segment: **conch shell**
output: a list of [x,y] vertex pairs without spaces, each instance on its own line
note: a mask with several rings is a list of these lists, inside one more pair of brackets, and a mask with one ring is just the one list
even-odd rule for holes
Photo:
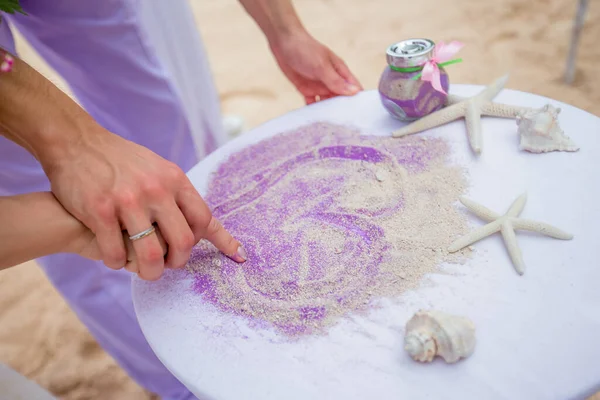
[[474,324],[468,319],[464,317],[456,316],[433,310],[420,310],[407,322],[405,332],[404,348],[414,360],[422,362],[431,362],[436,355],[441,357],[448,363],[453,363],[472,354],[476,344]]
[[540,109],[531,109],[517,113],[516,120],[520,137],[520,149],[535,153],[541,153],[555,151],[567,151],[572,152],[580,149],[569,137],[565,135],[558,123],[558,115],[562,109],[556,108],[548,104]]

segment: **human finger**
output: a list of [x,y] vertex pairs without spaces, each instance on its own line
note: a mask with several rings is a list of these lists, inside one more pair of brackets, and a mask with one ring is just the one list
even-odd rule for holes
[[141,278],[147,280],[158,280],[164,271],[164,259],[163,252],[156,234],[156,227],[143,212],[133,211],[124,213],[122,218],[130,240],[132,241],[137,263]]
[[205,224],[205,238],[212,243],[227,256],[238,263],[242,263],[246,261],[248,257],[246,251],[239,241],[236,240],[224,227],[218,219],[211,215],[209,222]]
[[312,91],[307,93],[303,93],[306,104],[310,104],[321,101],[323,99],[337,96],[338,95],[331,92],[326,88],[322,90],[316,91]]
[[139,273],[139,267],[137,263],[137,259],[133,245],[133,242],[129,239],[129,235],[127,231],[123,231],[122,234],[126,249],[127,255],[127,262],[124,269],[132,273]]
[[331,61],[335,69],[342,77],[347,82],[359,89],[357,91],[363,90],[363,88],[359,81],[352,73],[344,61],[336,55],[332,53],[331,56]]
[[192,186],[186,190],[179,192],[178,204],[194,233],[196,242],[204,238],[213,244],[217,249],[230,258],[239,263],[241,263],[247,260],[247,255],[245,250],[241,244],[230,234],[212,214],[208,206],[196,190]]
[[140,271],[137,262],[137,260],[130,260],[132,261],[128,261],[124,268],[126,270],[129,272],[139,274]]
[[97,244],[103,261],[106,266],[112,269],[117,270],[121,269],[126,263],[126,254],[125,245],[121,233],[121,228],[115,215],[113,218],[105,218],[105,220],[99,223],[95,233]]
[[324,93],[322,93],[317,96],[317,99],[320,100],[320,101],[329,99],[334,97],[338,97],[339,95],[328,90]]
[[170,205],[166,207],[155,216],[155,220],[158,224],[162,236],[168,245],[168,253],[165,262],[165,268],[181,268],[186,264],[190,256],[192,248],[197,242],[194,234],[185,217],[182,212],[174,201]]
[[338,96],[334,94],[329,94],[327,95],[322,95],[310,96],[306,96],[305,99],[312,102],[308,104],[311,104],[315,102],[318,102],[334,97]]
[[[138,274],[140,271],[132,241],[130,240],[127,232],[123,232],[123,238],[126,245],[127,253],[127,263],[124,268],[126,270],[132,273]],[[168,248],[167,244],[163,237],[159,228],[157,226],[155,233],[156,234],[160,244],[163,252],[163,256],[167,254]]]
[[323,96],[331,93],[329,89],[324,85],[320,82],[312,80],[307,78],[303,78],[302,82],[297,85],[296,86],[297,91],[302,95],[306,103],[310,104],[315,101],[315,98],[319,96]]
[[359,88],[354,84],[346,81],[338,72],[334,66],[333,62],[329,58],[328,61],[320,68],[319,73],[319,77],[323,84],[332,92],[339,95],[352,95],[358,92]]

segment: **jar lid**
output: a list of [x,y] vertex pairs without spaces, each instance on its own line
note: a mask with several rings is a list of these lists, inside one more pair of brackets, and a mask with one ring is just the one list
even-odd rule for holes
[[432,40],[426,39],[419,38],[415,39],[409,39],[398,42],[389,46],[386,52],[386,58],[389,65],[401,68],[421,66],[432,57],[433,51],[435,44]]

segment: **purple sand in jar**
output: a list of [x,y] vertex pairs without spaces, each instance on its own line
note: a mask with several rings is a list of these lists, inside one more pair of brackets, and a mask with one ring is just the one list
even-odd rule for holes
[[[393,117],[402,121],[413,121],[438,110],[446,104],[447,95],[434,89],[430,82],[419,79],[413,79],[421,71],[407,72],[402,72],[395,69],[402,69],[418,67],[422,65],[432,57],[435,45],[430,39],[411,39],[396,43],[388,47],[386,54],[388,65],[381,75],[378,88],[382,104]],[[449,77],[445,70],[440,66],[440,79],[443,90],[447,92],[449,87]]]
[[267,139],[233,154],[214,173],[205,198],[215,216],[244,246],[249,256],[248,262],[238,264],[221,254],[209,242],[201,241],[194,249],[186,269],[193,275],[191,290],[221,311],[246,317],[259,328],[265,323],[290,337],[319,332],[349,313],[366,310],[372,300],[382,296],[396,296],[417,285],[424,274],[433,270],[442,261],[451,262],[455,256],[444,251],[452,241],[468,229],[466,217],[453,207],[465,185],[461,169],[445,165],[449,149],[446,140],[436,138],[408,137],[401,140],[389,137],[364,136],[354,129],[326,123],[313,123]]

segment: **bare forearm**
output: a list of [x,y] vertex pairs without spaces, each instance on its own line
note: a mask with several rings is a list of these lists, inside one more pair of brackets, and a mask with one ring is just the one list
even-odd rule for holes
[[91,233],[76,219],[65,210],[50,192],[40,192],[16,196],[0,197],[0,270],[43,256],[64,252],[75,252],[83,237]]
[[80,142],[84,133],[99,126],[95,122],[82,108],[52,83],[19,58],[14,57],[14,63],[11,71],[0,74],[0,134],[22,146],[30,152],[41,162],[45,169],[51,167],[53,161],[67,156],[71,144]]
[[280,38],[298,32],[304,31],[304,28],[293,6],[291,0],[239,0],[247,12],[256,22],[266,36],[268,41],[272,44]]

